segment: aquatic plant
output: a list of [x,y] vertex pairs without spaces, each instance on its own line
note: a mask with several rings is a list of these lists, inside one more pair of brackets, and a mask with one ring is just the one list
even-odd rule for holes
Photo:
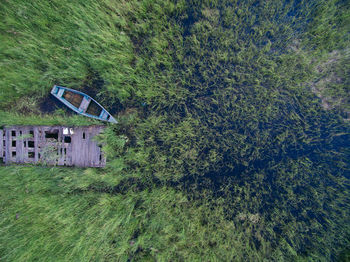
[[[199,260],[204,257],[210,260],[239,261],[331,261],[348,257],[350,234],[349,212],[350,128],[347,120],[349,87],[349,3],[345,1],[191,1],[92,1],[60,1],[25,3],[18,1],[0,3],[1,31],[0,103],[1,125],[19,124],[90,124],[78,116],[65,118],[66,113],[60,109],[54,114],[38,116],[39,105],[54,83],[90,92],[110,110],[118,115],[118,125],[108,127],[99,139],[104,145],[109,161],[105,170],[55,169],[32,167],[1,167],[0,192],[2,196],[0,224],[5,233],[1,235],[0,257],[9,260],[35,260],[38,256],[60,260]],[[18,100],[17,110],[11,106]]]

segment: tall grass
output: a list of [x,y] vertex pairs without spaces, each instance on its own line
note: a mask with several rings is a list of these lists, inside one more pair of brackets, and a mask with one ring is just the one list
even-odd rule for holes
[[55,115],[49,114],[28,114],[24,115],[16,112],[0,111],[0,126],[23,125],[56,125],[71,126],[86,125],[101,124],[101,122],[94,120],[82,117],[83,116],[76,115],[68,117],[58,111]]
[[[92,1],[53,1],[49,2],[41,1],[32,2],[12,1],[1,3],[0,12],[2,19],[0,30],[1,43],[0,58],[1,64],[0,79],[0,105],[7,105],[12,103],[20,97],[28,95],[43,96],[48,93],[53,84],[58,84],[78,89],[89,84],[89,72],[98,72],[103,79],[103,89],[97,91],[104,94],[102,101],[108,96],[109,103],[128,98],[132,95],[143,96],[155,96],[151,88],[158,85],[155,81],[156,76],[150,74],[148,68],[155,66],[160,63],[168,64],[167,57],[164,51],[168,44],[166,36],[172,37],[172,28],[166,29],[167,24],[166,20],[161,14],[165,12],[158,8],[167,7],[163,4],[156,4],[157,9],[149,10],[150,5],[147,1],[138,3],[134,5],[126,1],[116,2],[104,1],[100,2]],[[153,53],[154,58],[151,64],[146,64],[140,56],[135,55],[132,40],[136,45],[149,44]],[[160,14],[154,17],[149,16],[148,12]],[[141,38],[145,35],[150,35],[146,41]],[[151,31],[151,21],[155,31]]]
[[[11,261],[43,260],[142,261],[200,261],[204,258],[215,261],[331,261],[348,256],[350,230],[349,225],[349,126],[342,117],[348,108],[348,31],[349,5],[347,1],[150,1],[45,1],[26,2],[14,0],[0,2],[0,41],[0,125],[27,124],[41,124],[84,125],[97,123],[79,116],[69,117],[60,109],[50,114],[41,114],[39,105],[54,83],[92,92],[107,109],[118,111],[118,125],[109,126],[99,139],[104,140],[108,163],[104,170],[32,167],[0,167],[0,210],[0,259]],[[322,99],[335,103],[326,111]],[[346,54],[335,60],[331,54]]]
[[[166,187],[155,188],[151,191],[132,192],[128,190],[127,194],[115,193],[111,194],[95,191],[90,188],[82,191],[86,174],[92,176],[94,171],[88,169],[84,170],[61,168],[13,167],[1,167],[1,207],[0,225],[1,229],[0,240],[0,258],[5,261],[45,261],[49,260],[62,261],[116,261],[141,260],[180,261],[187,260],[198,261],[205,257],[211,260],[219,258],[223,260],[258,260],[261,255],[270,251],[268,247],[260,254],[253,251],[248,252],[244,243],[248,244],[248,240],[241,228],[236,228],[233,222],[225,221],[223,210],[219,207],[212,211],[205,205],[199,205],[188,200],[184,194]],[[96,179],[101,176],[112,176],[108,174],[95,173]]]

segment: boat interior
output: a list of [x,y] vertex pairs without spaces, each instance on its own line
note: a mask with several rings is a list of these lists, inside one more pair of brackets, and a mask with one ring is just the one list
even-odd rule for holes
[[101,108],[97,103],[92,100],[89,105],[85,113],[95,116],[100,116],[102,108],[101,110]]
[[77,93],[67,90],[66,89],[63,95],[64,99],[65,99],[69,102],[74,106],[77,108],[79,108],[81,103],[83,99],[83,95]]

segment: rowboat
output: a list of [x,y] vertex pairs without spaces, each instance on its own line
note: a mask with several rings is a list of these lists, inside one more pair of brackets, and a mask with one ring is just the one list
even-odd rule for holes
[[114,117],[110,113],[91,97],[79,91],[65,87],[54,85],[51,91],[51,94],[68,107],[77,113],[85,116],[103,121],[114,123],[118,123]]

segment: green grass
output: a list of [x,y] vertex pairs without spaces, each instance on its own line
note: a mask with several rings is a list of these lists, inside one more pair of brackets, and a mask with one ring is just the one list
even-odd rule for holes
[[[257,254],[245,254],[246,250],[239,248],[247,240],[241,229],[237,229],[233,222],[224,221],[222,209],[216,207],[215,212],[210,212],[205,205],[199,206],[188,200],[185,195],[170,188],[164,187],[154,188],[150,191],[109,194],[90,190],[77,192],[84,187],[85,176],[94,171],[62,168],[1,167],[1,217],[0,221],[1,232],[0,241],[7,244],[0,247],[0,258],[5,261],[125,261],[129,259],[147,261],[156,259],[160,261],[183,260],[200,261],[202,257],[229,260],[246,257],[258,258]],[[109,176],[100,172],[95,175],[97,180],[101,176]]]
[[349,51],[349,5],[347,1],[189,1],[122,1],[14,1],[0,2],[0,126],[15,125],[88,125],[101,123],[80,116],[67,114],[65,109],[52,109],[53,113],[43,113],[41,109],[54,83],[90,93],[109,110],[117,111],[118,125],[110,125],[99,139],[104,140],[108,161],[105,170],[47,167],[0,167],[0,261],[201,261],[205,258],[210,261],[335,261],[349,256],[350,231],[349,216],[350,126],[344,119],[349,108]]
[[[213,199],[192,200],[182,192],[166,186],[154,185],[145,189],[137,188],[127,176],[114,174],[102,170],[36,167],[19,167],[0,167],[1,178],[0,195],[2,200],[0,206],[0,242],[5,244],[0,246],[0,258],[5,261],[123,261],[131,260],[142,261],[181,261],[185,260],[200,261],[205,257],[210,260],[239,261],[260,261],[264,259],[294,261],[311,261],[312,255],[308,259],[299,256],[292,246],[288,237],[298,227],[302,226],[314,230],[302,221],[295,220],[288,223],[288,234],[275,246],[266,239],[266,230],[272,230],[273,225],[262,216],[255,213],[239,213],[236,220],[227,220],[224,203],[225,199],[216,199],[213,207]],[[276,208],[273,213],[278,223],[285,223],[289,216]],[[237,200],[230,206],[250,205],[251,200],[246,197]],[[252,234],[261,241],[261,246],[257,249],[250,244]],[[314,253],[313,258],[317,261],[323,258]],[[302,205],[302,199],[296,199],[296,205]],[[319,243],[327,243],[327,238],[321,238]],[[117,186],[123,184],[126,188]]]
[[[147,1],[133,5],[125,0],[119,3],[87,1],[74,2],[66,1],[47,2],[43,1],[29,2],[19,2],[1,3],[1,9],[2,22],[0,26],[2,43],[0,53],[1,60],[0,103],[7,105],[12,103],[20,97],[27,95],[45,96],[53,85],[57,84],[78,89],[84,85],[88,85],[92,75],[98,72],[104,81],[104,88],[98,92],[104,93],[110,103],[120,100],[124,100],[134,94],[152,96],[152,87],[156,87],[155,77],[149,74],[148,68],[156,64],[145,64],[142,57],[136,56],[133,51],[133,45],[130,35],[155,34],[152,32],[145,32],[149,26],[149,22],[156,22],[152,25],[158,32],[158,37],[152,41],[151,35],[148,41],[154,50],[155,62],[160,63],[167,58],[162,49],[168,44],[161,30],[167,24],[162,24],[165,20],[160,15],[164,11],[160,10],[163,4],[156,4],[157,8],[153,11],[160,14],[155,17],[149,17],[145,23],[146,7],[150,5]],[[129,20],[134,19],[131,14],[135,15],[136,22]],[[165,31],[171,35],[171,28]]]
[[28,114],[24,115],[16,112],[0,111],[0,126],[23,125],[62,125],[73,126],[86,125],[101,124],[101,122],[83,117],[78,115],[71,116],[69,117],[61,113],[57,112],[54,115],[50,114]]

